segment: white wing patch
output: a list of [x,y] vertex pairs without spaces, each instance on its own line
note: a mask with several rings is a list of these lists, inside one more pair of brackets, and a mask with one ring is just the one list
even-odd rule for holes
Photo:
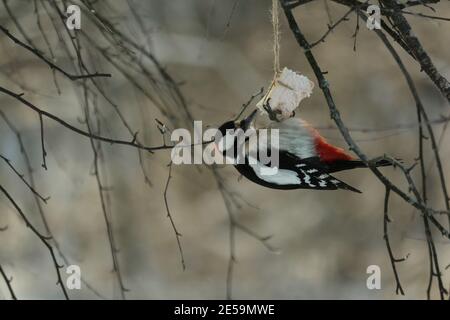
[[322,187],[326,187],[327,186],[327,182],[324,180],[320,180],[319,182],[319,186]]
[[301,171],[304,176],[304,181],[307,185],[308,183],[308,186],[313,187],[315,187],[315,185],[311,183],[311,176],[307,174],[304,170],[301,170]]
[[267,182],[279,185],[300,185],[302,182],[300,178],[296,172],[291,170],[283,169],[278,169],[276,174],[272,175],[266,175],[262,173],[272,170],[272,168],[264,165],[258,161],[256,164],[250,164],[250,166],[254,171],[258,178]]

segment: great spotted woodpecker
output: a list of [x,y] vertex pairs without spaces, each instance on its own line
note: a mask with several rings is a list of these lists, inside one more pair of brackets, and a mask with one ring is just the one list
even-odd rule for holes
[[[278,129],[278,149],[271,152],[278,152],[278,169],[275,174],[261,174],[261,168],[271,169],[271,164],[263,164],[258,159],[252,163],[249,159],[248,149],[259,148],[260,144],[247,147],[244,152],[245,160],[234,164],[239,173],[253,182],[263,186],[275,189],[303,189],[330,190],[343,189],[360,193],[362,192],[332,176],[331,173],[350,169],[366,167],[366,164],[347,153],[342,149],[332,145],[314,128],[305,121],[299,118],[293,117],[280,122],[273,122],[268,129]],[[246,147],[244,144],[239,145],[237,137],[228,135],[234,130],[241,129],[245,132],[252,129],[257,135],[259,129],[255,130],[252,125],[258,110],[254,110],[246,119],[237,122],[233,121],[225,122],[219,129],[222,139],[227,140],[224,147],[223,141],[216,141],[215,144],[223,144],[219,149],[227,157],[226,149],[235,148],[234,156],[240,154],[237,149]],[[375,166],[389,166],[390,162],[381,159]],[[248,143],[248,137],[245,142]]]

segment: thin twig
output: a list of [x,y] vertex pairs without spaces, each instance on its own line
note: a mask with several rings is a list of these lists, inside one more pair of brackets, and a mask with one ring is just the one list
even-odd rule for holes
[[[51,113],[45,111],[39,108],[27,100],[23,98],[23,94],[18,94],[0,86],[0,91],[16,99],[25,105],[33,110],[38,113],[39,117],[45,117],[50,119],[56,122],[70,130],[76,133],[86,137],[113,144],[127,145],[133,147],[151,152],[151,151],[171,149],[175,147],[171,145],[164,145],[152,147],[153,146],[144,146],[137,143],[135,139],[129,140],[122,140],[109,138],[86,132],[71,125],[65,121]],[[191,147],[197,144],[190,144],[192,145],[178,146],[176,147]],[[206,141],[201,144],[207,144],[212,141]]]
[[325,42],[326,37],[340,24],[345,21],[348,21],[348,16],[357,8],[353,7],[352,7],[339,19],[333,24],[332,25],[328,25],[328,29],[317,41],[313,42],[310,44],[310,48],[312,48],[319,44],[323,42]]
[[[13,165],[9,159],[0,154],[0,157],[22,181],[34,195],[35,195],[46,204],[49,199],[49,197],[45,197],[43,196],[38,192],[36,190],[24,177],[24,174],[21,174]],[[0,110],[0,114],[1,116],[1,112]]]
[[17,203],[11,195],[7,191],[1,184],[0,186],[0,190],[8,199],[15,208],[25,222],[27,227],[31,229],[31,231],[35,234],[48,250],[52,259],[56,271],[57,277],[57,285],[59,285],[64,295],[67,300],[69,299],[65,286],[63,282],[60,270],[62,266],[58,264],[53,248],[49,242],[50,238],[42,235],[31,223]]
[[5,282],[10,293],[11,297],[13,300],[17,300],[17,298],[13,289],[11,285],[12,279],[13,278],[9,279],[4,271],[2,265],[0,265],[0,273],[2,276]]
[[[4,113],[0,109],[0,115],[3,119],[9,128],[14,134],[17,140],[26,165],[29,182],[28,185],[24,179],[23,181],[32,192],[34,196],[35,202],[38,209],[39,214],[41,218],[46,232],[52,240],[55,248],[62,259],[65,265],[70,265],[69,259],[67,257],[62,251],[59,243],[53,234],[51,230],[50,225],[48,221],[42,205],[42,202],[46,203],[49,197],[45,198],[38,193],[37,192],[33,173],[33,169],[31,165],[31,161],[27,151],[21,134],[18,129],[14,126]],[[92,285],[81,276],[81,282],[92,292],[98,297],[102,299],[105,299]],[[6,226],[3,230],[0,227],[0,232],[5,230],[8,228]],[[42,200],[43,197],[46,201]]]
[[186,267],[183,250],[181,243],[181,239],[180,239],[182,235],[178,230],[176,226],[173,218],[170,211],[169,207],[167,194],[169,186],[170,181],[172,177],[172,161],[168,164],[169,170],[168,177],[167,179],[163,195],[168,219],[169,219],[173,230],[175,234],[178,247],[180,255],[181,263],[183,271],[187,268]]
[[390,188],[386,186],[385,198],[384,203],[384,210],[383,237],[386,243],[386,245],[389,255],[396,282],[396,294],[404,295],[404,291],[402,287],[396,266],[396,263],[404,261],[406,259],[395,259],[390,243],[388,229],[388,225],[391,221],[388,215],[389,198],[390,192]]
[[55,64],[44,56],[36,49],[26,44],[15,37],[9,32],[9,30],[0,25],[0,30],[9,38],[17,44],[22,47],[26,49],[35,55],[48,65],[52,70],[54,69],[58,71],[65,76],[71,80],[76,80],[97,77],[111,77],[111,74],[94,72],[96,73],[80,75],[75,75],[67,72]]
[[[125,300],[125,295],[129,290],[125,287],[120,265],[119,260],[117,255],[118,251],[116,244],[113,227],[109,211],[108,212],[104,193],[106,190],[102,183],[100,175],[99,154],[101,151],[101,145],[96,146],[93,138],[90,138],[91,147],[94,157],[94,174],[96,181],[99,194],[100,202],[104,220],[106,227],[113,267],[113,271],[116,276],[119,286],[122,300]],[[84,89],[84,100],[86,124],[87,130],[91,135],[93,132],[89,111],[89,100],[86,86]],[[97,123],[97,131],[100,132],[99,123]]]

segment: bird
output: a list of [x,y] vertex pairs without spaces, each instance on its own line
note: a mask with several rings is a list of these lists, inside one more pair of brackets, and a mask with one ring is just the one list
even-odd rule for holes
[[[268,170],[274,169],[274,164],[261,162],[257,155],[255,160],[251,156],[251,150],[255,151],[261,148],[261,144],[249,144],[251,134],[247,135],[248,131],[258,135],[261,128],[255,129],[253,124],[259,109],[255,109],[250,115],[240,121],[227,121],[218,128],[219,138],[214,142],[225,157],[229,156],[230,150],[232,148],[233,165],[241,175],[258,185],[273,189],[287,190],[300,189],[325,190],[336,190],[341,189],[361,193],[360,191],[330,174],[341,171],[367,167],[366,163],[351,155],[341,148],[331,144],[312,126],[306,121],[299,117],[293,117],[280,121],[273,121],[266,129],[278,129],[279,140],[276,149],[270,149],[270,141],[266,144],[267,152],[270,156],[270,150],[278,153],[278,166],[275,174],[262,174],[263,169]],[[373,164],[377,167],[393,165],[388,160],[382,159]],[[236,135],[232,133],[240,129],[246,134],[244,140],[239,140]]]

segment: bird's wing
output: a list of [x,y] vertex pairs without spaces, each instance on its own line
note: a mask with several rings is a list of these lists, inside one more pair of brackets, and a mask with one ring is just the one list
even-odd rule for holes
[[351,186],[329,174],[326,166],[320,161],[319,157],[313,157],[302,159],[286,151],[280,151],[278,165],[272,163],[268,165],[271,167],[277,166],[281,175],[276,174],[270,179],[275,182],[277,178],[280,178],[280,183],[287,180],[285,176],[294,177],[294,175],[297,179],[298,188],[325,190],[330,190],[343,189],[361,193],[359,190]]
[[289,152],[299,158],[305,158],[317,156],[317,153],[315,147],[315,139],[312,128],[303,120],[299,118],[290,118],[280,122],[274,122],[270,124],[270,129],[278,129],[278,145],[273,147]]
[[299,176],[305,184],[316,187],[318,189],[343,189],[361,193],[361,191],[347,184],[328,173],[328,167],[322,163],[319,157],[314,157],[301,159],[287,152],[280,151],[280,169],[283,166],[290,166],[294,165]]

